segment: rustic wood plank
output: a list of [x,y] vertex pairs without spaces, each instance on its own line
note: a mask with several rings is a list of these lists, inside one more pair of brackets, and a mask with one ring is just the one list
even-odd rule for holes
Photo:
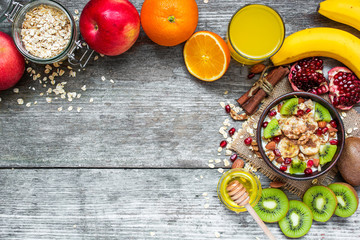
[[[175,47],[165,47],[157,46],[149,40],[142,30],[140,36],[134,47],[124,54],[117,57],[107,57],[91,62],[84,72],[77,72],[77,78],[70,78],[67,73],[57,80],[67,82],[67,91],[75,91],[82,94],[81,98],[70,102],[58,99],[49,104],[44,97],[40,97],[51,85],[43,86],[26,75],[16,87],[20,89],[20,93],[16,94],[11,90],[1,92],[0,115],[0,150],[1,154],[0,167],[74,167],[78,166],[95,167],[184,167],[188,168],[207,167],[207,160],[217,157],[217,147],[221,139],[218,130],[227,116],[218,102],[234,101],[251,86],[254,80],[246,80],[247,69],[232,61],[229,70],[221,80],[211,83],[202,82],[192,77],[187,71],[183,61],[182,52],[183,44]],[[299,0],[294,1],[266,0],[261,2],[277,9],[284,18],[287,34],[312,26],[331,26],[348,30],[360,37],[356,30],[325,18],[316,13],[316,8],[320,0],[313,1]],[[241,6],[252,1],[210,0],[207,4],[197,0],[199,7],[199,24],[197,30],[208,30],[213,31],[224,37],[226,32],[228,22],[234,12]],[[59,0],[73,12],[77,9],[81,11],[87,0],[73,1]],[[11,23],[0,23],[0,30],[10,32]],[[31,102],[32,106],[28,108],[24,105],[17,105],[17,98],[23,98],[26,103]],[[140,11],[143,0],[133,0],[134,5]],[[43,66],[30,64],[34,68],[42,72]],[[80,90],[83,85],[87,86],[87,92]],[[80,113],[75,112],[78,106],[83,108]],[[234,123],[234,127],[239,128],[242,123]],[[66,110],[71,106],[75,109],[70,112]],[[107,80],[101,82],[101,76],[105,76]],[[58,107],[63,107],[64,111],[58,112]],[[115,84],[109,83],[110,79],[114,80]],[[229,95],[223,95],[228,89]],[[93,97],[94,103],[88,102]]]
[[[214,232],[219,232],[222,239],[265,239],[265,236],[249,214],[245,213],[236,214],[226,209],[219,201],[216,194],[216,186],[221,174],[214,170],[181,170],[160,169],[146,170],[113,170],[109,169],[97,170],[50,169],[30,170],[0,170],[0,220],[0,239],[160,239],[182,239],[186,240],[205,239],[216,239]],[[358,226],[359,210],[352,217],[344,219],[334,216],[326,223],[314,222],[310,231],[303,239],[358,239],[360,235],[360,230]],[[285,239],[277,224],[267,224],[273,234],[279,239]],[[261,175],[261,181],[264,188],[269,186],[267,179]],[[292,195],[288,194],[291,199],[299,199]],[[207,199],[201,194],[208,193]],[[204,204],[209,204],[209,208],[204,208]],[[152,231],[155,235],[151,236]]]

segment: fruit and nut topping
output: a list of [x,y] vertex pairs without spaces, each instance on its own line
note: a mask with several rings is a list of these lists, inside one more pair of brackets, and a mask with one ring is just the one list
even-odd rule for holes
[[[294,97],[281,102],[275,106],[269,111],[262,124],[261,132],[262,136],[262,146],[270,161],[282,171],[292,174],[304,174],[309,175],[316,171],[321,171],[321,167],[326,163],[331,162],[336,152],[338,143],[337,134],[337,124],[332,118],[328,110],[319,103],[312,100]],[[310,108],[310,112],[305,110]]]
[[22,41],[25,48],[31,55],[41,58],[46,59],[54,57],[60,54],[69,44],[71,36],[71,27],[70,20],[64,12],[57,8],[42,4],[32,9],[26,13],[24,20],[22,24],[21,35]]

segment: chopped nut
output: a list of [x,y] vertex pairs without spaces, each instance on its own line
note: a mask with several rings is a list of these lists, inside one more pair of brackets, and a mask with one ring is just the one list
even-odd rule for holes
[[281,164],[282,162],[283,164],[284,160],[282,157],[280,157],[276,159],[276,162]]
[[250,73],[254,73],[257,74],[263,72],[263,70],[267,67],[263,64],[259,63],[260,64],[257,64],[251,67],[250,72]]
[[245,164],[243,160],[242,159],[238,159],[233,162],[235,163],[233,163],[231,168],[233,169],[238,168],[243,168]]
[[313,159],[314,167],[318,167],[319,165],[319,159]]
[[266,149],[271,150],[275,150],[276,146],[276,143],[273,141],[269,142],[265,147]]
[[248,119],[248,117],[246,113],[239,114],[237,113],[232,109],[230,111],[230,115],[234,120],[238,121],[242,121]]
[[275,182],[271,182],[270,185],[271,188],[279,188],[281,187],[286,183],[280,182],[273,181]]
[[320,121],[319,123],[318,121],[318,125],[321,129],[322,128],[326,127],[327,123],[324,121]]

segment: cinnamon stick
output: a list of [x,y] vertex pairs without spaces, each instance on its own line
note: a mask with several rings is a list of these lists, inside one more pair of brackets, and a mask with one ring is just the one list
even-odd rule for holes
[[[266,94],[264,90],[260,88],[252,97],[249,97],[248,94],[250,90],[238,99],[238,102],[240,105],[248,115],[252,115],[257,109],[262,100],[266,97]],[[289,69],[285,67],[285,68],[281,66],[279,67],[274,69],[265,77],[268,82],[273,86],[274,86],[284,77],[289,73]]]

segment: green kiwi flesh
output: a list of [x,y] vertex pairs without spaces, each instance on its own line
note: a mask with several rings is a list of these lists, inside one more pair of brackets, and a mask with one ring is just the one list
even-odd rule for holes
[[283,219],[279,221],[279,226],[281,230],[287,237],[294,238],[298,238],[303,236],[308,233],[311,227],[313,219],[311,210],[310,209],[307,205],[300,201],[294,200],[290,200],[289,203],[289,210],[286,215]]
[[264,137],[266,138],[270,138],[276,136],[278,136],[282,134],[278,121],[276,118],[273,118],[268,124],[264,130]]
[[302,160],[297,159],[293,159],[291,163],[289,171],[290,173],[291,174],[304,173],[304,171],[306,168],[306,163],[301,161]]
[[337,146],[335,145],[322,145],[320,146],[319,155],[319,161],[321,165],[323,165],[331,161],[332,161],[333,158],[336,152],[337,148]]
[[291,115],[296,113],[297,111],[298,102],[298,98],[292,98],[287,100],[286,100],[282,106],[280,110],[280,114],[283,115]]
[[311,210],[312,211],[314,220],[321,222],[325,222],[329,220],[335,211],[335,210],[337,206],[337,199],[334,193],[330,188],[323,186],[313,186],[308,189],[305,193],[303,197],[303,201]]
[[358,207],[358,196],[356,191],[351,185],[344,183],[333,183],[328,186],[334,193],[336,196],[338,204],[336,209],[335,211],[335,215],[342,217],[349,217],[355,213]]
[[265,222],[267,222],[271,223],[280,221],[281,219],[285,217],[288,211],[289,207],[289,202],[287,197],[283,191],[279,189],[269,188],[262,190],[261,198],[257,204],[254,208],[254,209],[262,220]]
[[330,122],[331,120],[331,116],[329,112],[325,107],[318,103],[316,103],[315,106],[315,113],[314,115],[315,121],[323,121]]

